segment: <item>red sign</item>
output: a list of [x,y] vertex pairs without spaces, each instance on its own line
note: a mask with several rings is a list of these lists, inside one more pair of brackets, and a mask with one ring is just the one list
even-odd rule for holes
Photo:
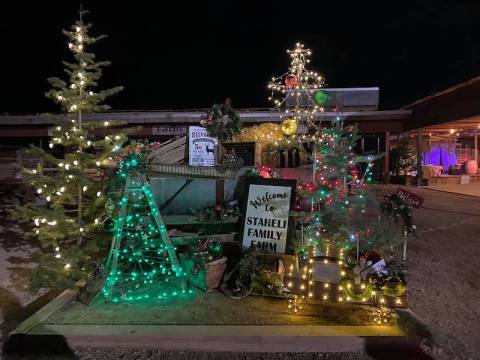
[[397,195],[402,199],[409,203],[409,204],[415,208],[420,208],[424,201],[424,198],[420,197],[420,196],[401,188],[397,188]]

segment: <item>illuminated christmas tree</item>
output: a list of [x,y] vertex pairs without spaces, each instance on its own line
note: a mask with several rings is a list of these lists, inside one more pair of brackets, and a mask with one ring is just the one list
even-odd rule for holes
[[[403,304],[404,284],[397,278],[393,281],[387,280],[395,278],[395,270],[389,270],[381,254],[388,254],[391,260],[400,243],[392,228],[382,225],[389,223],[381,216],[379,204],[373,195],[367,191],[366,186],[372,179],[371,173],[374,161],[384,155],[362,156],[355,154],[354,149],[359,139],[356,126],[345,126],[341,107],[342,99],[330,99],[329,93],[322,89],[324,81],[320,75],[306,69],[311,52],[298,42],[296,49],[289,51],[291,62],[288,72],[270,82],[268,86],[272,92],[271,99],[277,109],[284,112],[287,118],[282,124],[283,138],[274,140],[269,152],[276,153],[294,148],[309,154],[311,162],[311,174],[300,179],[297,190],[299,197],[295,211],[290,214],[295,217],[298,227],[295,250],[299,257],[299,268],[290,267],[284,285],[294,295],[317,301],[354,302],[373,302],[377,293],[382,294],[377,300],[384,305],[387,297],[396,298],[389,303],[399,307]],[[325,109],[328,105],[330,113],[327,119]],[[396,261],[388,261],[390,266]],[[390,293],[389,288],[396,289]]]
[[69,78],[65,81],[56,77],[47,79],[53,88],[45,94],[60,105],[63,113],[50,130],[51,138],[48,151],[32,146],[29,150],[30,155],[42,159],[36,169],[25,169],[22,173],[26,183],[31,184],[44,203],[39,205],[33,204],[15,209],[12,216],[16,219],[33,225],[32,233],[38,240],[44,252],[41,257],[39,267],[33,274],[33,287],[49,286],[63,288],[72,286],[80,279],[87,277],[95,264],[92,255],[98,252],[102,238],[101,215],[104,211],[106,199],[104,193],[106,165],[120,149],[127,138],[123,133],[114,134],[109,130],[106,137],[100,139],[95,135],[94,130],[100,128],[104,129],[121,123],[109,121],[102,122],[84,121],[83,114],[108,110],[109,106],[102,103],[106,98],[120,91],[121,87],[100,91],[95,89],[102,75],[102,68],[110,63],[105,61],[96,61],[94,54],[88,51],[88,47],[106,36],[93,37],[87,32],[92,25],[82,22],[86,11],[79,11],[79,20],[72,25],[70,30],[63,30],[68,39],[68,47],[73,57],[73,62],[64,62],[65,70]]
[[[298,214],[306,218],[306,223],[301,251],[305,254],[310,251],[309,256],[343,257],[343,250],[348,250],[352,247],[358,248],[358,239],[367,235],[365,227],[368,226],[365,215],[368,201],[372,200],[370,194],[365,191],[366,184],[371,181],[371,172],[373,161],[377,157],[364,157],[356,155],[352,150],[358,139],[356,127],[350,126],[344,127],[341,121],[334,121],[330,127],[321,128],[321,134],[315,142],[316,155],[314,159],[312,181],[302,185],[298,192],[304,199],[308,199],[309,208]],[[359,173],[358,166],[361,161],[368,164],[363,174]]]
[[189,293],[186,289],[186,275],[179,264],[175,249],[167,233],[166,227],[154,199],[149,185],[144,174],[145,160],[144,152],[130,152],[120,163],[119,177],[125,180],[125,186],[120,200],[117,207],[112,243],[106,264],[107,277],[103,291],[104,296],[113,302],[126,301],[135,301],[152,298],[163,300]]
[[[358,247],[356,242],[362,234],[362,222],[358,220],[365,211],[367,195],[364,190],[364,185],[371,180],[371,168],[374,157],[359,157],[352,151],[358,139],[356,126],[344,127],[340,99],[333,105],[328,93],[322,89],[325,82],[323,77],[316,72],[307,69],[312,52],[299,42],[294,50],[287,50],[291,60],[288,72],[271,80],[267,87],[273,92],[270,98],[278,110],[284,112],[287,119],[282,123],[283,138],[273,142],[272,153],[293,148],[301,149],[310,155],[312,167],[311,180],[299,185],[298,193],[302,198],[303,203],[295,214],[303,219],[304,226],[298,249],[305,257],[318,255],[336,257],[340,256],[340,250],[349,248],[352,242]],[[325,122],[325,108],[329,104],[335,114],[332,120]],[[362,175],[358,171],[358,165],[361,161],[369,163]]]

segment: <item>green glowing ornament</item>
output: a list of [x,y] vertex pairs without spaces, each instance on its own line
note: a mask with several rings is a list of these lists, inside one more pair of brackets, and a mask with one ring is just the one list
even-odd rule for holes
[[115,223],[113,219],[111,218],[106,218],[103,222],[103,227],[106,232],[113,232],[115,225]]
[[218,255],[222,253],[222,244],[219,242],[211,242],[208,247],[208,252],[214,255]]
[[136,167],[138,164],[138,160],[134,158],[133,159],[132,158],[128,164],[129,167]]
[[318,90],[318,91],[314,93],[313,98],[314,102],[319,106],[324,106],[326,102],[330,99],[330,97],[326,91],[322,90]]

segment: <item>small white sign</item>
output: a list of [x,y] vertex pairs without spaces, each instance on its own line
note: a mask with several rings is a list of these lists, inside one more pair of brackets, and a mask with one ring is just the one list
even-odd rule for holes
[[189,126],[189,166],[215,166],[215,157],[216,147],[218,143],[217,139],[209,136],[207,129],[201,127],[193,126]]
[[468,175],[461,175],[460,184],[469,184],[470,182],[470,176]]
[[336,263],[325,263],[321,260],[319,260],[314,262],[312,266],[313,270],[313,277],[312,275],[314,281],[329,283],[339,283],[341,279],[341,273],[340,266]]
[[278,253],[285,253],[287,237],[288,222],[292,193],[292,186],[286,186],[250,184],[248,194],[243,236],[243,246],[250,248],[255,247],[263,251]]

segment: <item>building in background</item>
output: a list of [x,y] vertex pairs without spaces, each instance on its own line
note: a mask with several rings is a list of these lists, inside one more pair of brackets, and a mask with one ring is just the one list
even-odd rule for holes
[[[385,181],[396,180],[400,177],[415,178],[415,183],[460,182],[462,174],[469,174],[473,182],[478,180],[478,135],[480,131],[480,76],[473,79],[415,102],[401,109],[393,110],[379,110],[379,87],[361,88],[324,88],[330,99],[325,106],[324,119],[326,123],[340,116],[348,124],[357,124],[361,138],[355,150],[362,154],[372,154],[385,152],[385,157],[377,163],[377,179]],[[133,140],[145,140],[165,142],[181,138],[188,134],[188,126],[199,125],[201,117],[208,109],[161,111],[129,111],[89,114],[84,116],[85,121],[95,121],[118,120],[125,121],[128,127],[139,127],[129,136]],[[19,150],[31,143],[44,148],[48,143],[48,130],[52,123],[53,115],[1,115],[0,120],[0,166],[6,169],[13,169],[15,162],[28,162]],[[238,109],[243,126],[250,126],[268,122],[279,123],[283,120],[280,112],[267,109],[250,109]],[[292,165],[287,153],[277,165],[284,167]],[[246,165],[255,165],[249,160]],[[238,151],[249,152],[247,148]],[[5,177],[9,170],[3,172]]]

